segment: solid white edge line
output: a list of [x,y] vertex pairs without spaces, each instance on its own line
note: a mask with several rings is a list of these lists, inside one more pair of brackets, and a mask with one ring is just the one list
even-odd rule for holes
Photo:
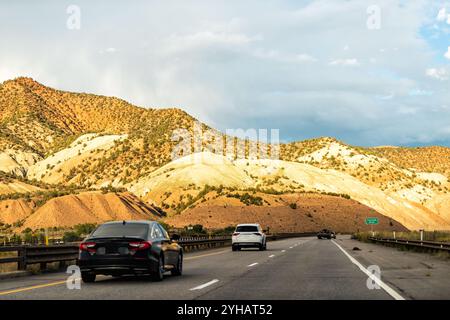
[[370,272],[360,263],[348,253],[338,244],[333,240],[332,241],[349,259],[352,263],[359,267],[359,269],[374,281],[392,297],[396,300],[404,300],[406,299],[399,294],[393,289],[385,283],[379,278],[376,277]]
[[216,283],[220,281],[217,279],[215,279],[206,283],[190,289],[190,291],[196,290],[200,290],[211,285]]
[[250,267],[254,266],[258,264],[256,261],[255,263],[253,263],[247,266]]

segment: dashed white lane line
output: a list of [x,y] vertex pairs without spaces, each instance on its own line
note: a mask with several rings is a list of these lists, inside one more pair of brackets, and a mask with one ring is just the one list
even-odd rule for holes
[[382,288],[391,296],[396,300],[404,300],[406,299],[399,294],[393,289],[381,280],[380,278],[376,277],[361,264],[354,258],[348,253],[338,244],[333,240],[331,240],[350,260],[352,263],[359,267],[359,269],[369,277],[369,278],[375,282]]
[[253,263],[247,266],[250,267],[255,266],[259,264],[256,262],[254,263]]
[[203,289],[220,281],[217,279],[215,279],[206,283],[190,289],[190,291],[199,290]]
[[205,254],[197,255],[190,257],[188,257],[184,258],[185,261],[188,260],[196,259],[209,256],[215,255],[222,254],[226,252],[229,252],[229,250],[225,250],[217,252],[216,252]]
[[275,257],[275,255],[273,254],[268,257],[271,258]]
[[286,252],[286,250],[282,250],[281,252]]
[[292,247],[292,246],[288,248],[290,249],[294,248]]

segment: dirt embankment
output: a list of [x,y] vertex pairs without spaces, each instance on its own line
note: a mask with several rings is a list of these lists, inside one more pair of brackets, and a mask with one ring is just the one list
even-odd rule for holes
[[160,212],[155,208],[144,203],[131,193],[110,193],[104,194],[100,192],[86,192],[76,195],[69,195],[55,198],[48,201],[42,206],[36,209],[34,207],[34,201],[26,201],[22,199],[14,200],[6,200],[0,202],[0,222],[11,224],[18,221],[24,222],[20,230],[27,228],[36,229],[54,227],[70,227],[78,224],[87,223],[100,223],[113,220],[152,220],[160,218]]

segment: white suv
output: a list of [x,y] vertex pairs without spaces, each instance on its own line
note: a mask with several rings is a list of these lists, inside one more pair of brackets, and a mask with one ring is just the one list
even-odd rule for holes
[[262,250],[266,250],[266,236],[261,228],[260,224],[239,224],[236,229],[232,236],[232,250],[235,251],[239,250],[243,247],[255,247],[262,251]]

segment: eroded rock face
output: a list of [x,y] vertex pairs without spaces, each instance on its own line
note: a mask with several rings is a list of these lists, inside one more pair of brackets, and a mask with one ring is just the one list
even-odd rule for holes
[[27,176],[30,179],[35,179],[50,183],[64,183],[63,175],[68,175],[71,169],[81,165],[88,157],[92,157],[104,151],[111,149],[117,141],[122,141],[127,138],[128,135],[111,135],[85,134],[78,138],[66,148],[63,149],[39,161],[28,167]]
[[22,151],[18,150],[8,149],[0,151],[0,171],[22,177],[26,177],[27,175],[28,168],[36,163],[42,159],[39,155],[35,153]]

